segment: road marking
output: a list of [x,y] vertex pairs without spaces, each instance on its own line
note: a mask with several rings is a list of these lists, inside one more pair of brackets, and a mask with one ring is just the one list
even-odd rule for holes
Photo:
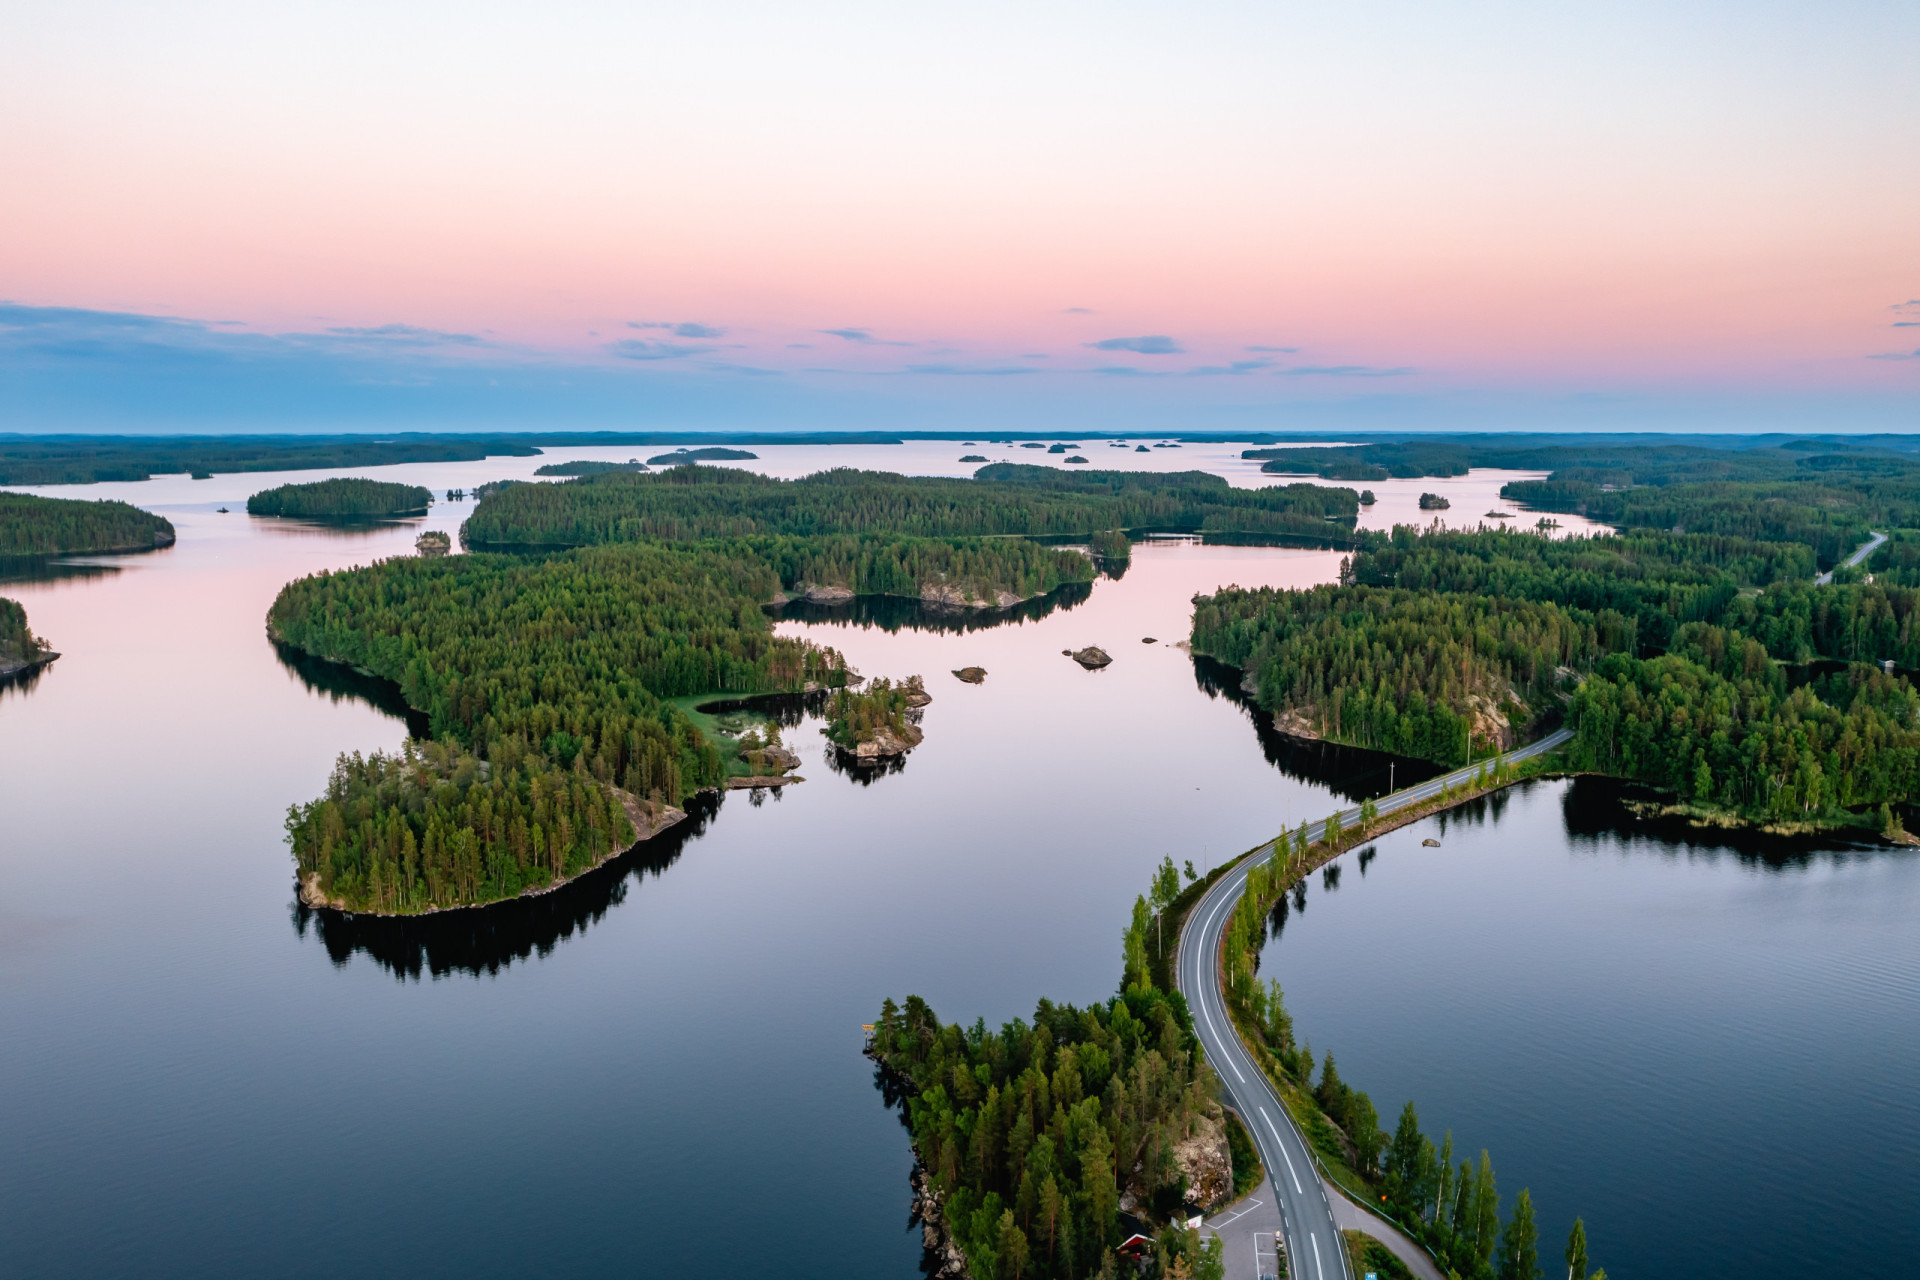
[[1297,1194],[1304,1195],[1304,1190],[1301,1185],[1285,1145],[1273,1123],[1262,1106],[1260,1112],[1274,1138],[1276,1144],[1281,1151],[1295,1186]]
[[1317,1245],[1317,1233],[1310,1233],[1310,1241],[1313,1251],[1315,1263],[1316,1276],[1324,1280],[1324,1273]]
[[[1214,1039],[1221,1047],[1221,1056],[1226,1059],[1229,1065],[1242,1084],[1246,1083],[1246,1078],[1237,1065],[1232,1055],[1226,1052],[1226,1040],[1221,1037],[1211,1016],[1211,1011],[1206,997],[1208,989],[1203,986],[1200,1004],[1209,1029]],[[1203,956],[1208,952],[1204,945],[1207,933],[1212,927],[1214,920],[1227,903],[1224,897],[1211,914],[1201,932],[1202,950]]]
[[1216,1231],[1221,1227],[1229,1225],[1234,1221],[1260,1207],[1262,1202],[1255,1200],[1249,1200],[1245,1208],[1238,1213],[1223,1219],[1217,1219],[1205,1225]]

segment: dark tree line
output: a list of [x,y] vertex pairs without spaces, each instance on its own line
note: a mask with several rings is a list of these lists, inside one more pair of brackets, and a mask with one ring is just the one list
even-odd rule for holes
[[1299,712],[1325,738],[1455,764],[1502,745],[1501,720],[1520,729],[1551,701],[1563,668],[1584,666],[1597,651],[1594,624],[1556,606],[1492,596],[1353,586],[1325,586],[1302,590],[1227,588],[1196,601],[1192,635],[1193,649],[1246,672],[1258,704],[1272,712]]
[[77,554],[148,550],[175,542],[175,530],[170,521],[123,502],[107,500],[73,500],[0,492],[0,555]]
[[250,495],[246,505],[250,515],[314,518],[342,518],[395,516],[425,512],[434,499],[425,487],[357,478],[337,478],[308,483],[291,483]]
[[518,485],[489,496],[463,526],[463,538],[470,547],[563,547],[644,539],[880,533],[892,536],[1086,536],[1103,529],[1163,529],[1205,532],[1343,536],[1358,507],[1352,491],[1305,484],[1242,491],[1207,473],[1061,472],[1051,468],[998,464],[981,468],[973,481],[834,469],[797,480],[782,480],[740,470],[686,466],[656,474],[608,473],[554,485]]
[[[1357,585],[1296,591],[1226,589],[1196,603],[1194,648],[1242,670],[1259,705],[1330,738],[1456,765],[1497,744],[1499,719],[1517,728],[1562,705],[1578,736],[1571,755],[1577,766],[1657,783],[1694,802],[1773,820],[1898,824],[1897,808],[1916,793],[1915,748],[1920,719],[1910,682],[1866,664],[1920,665],[1920,589],[1881,580],[1815,585],[1810,547],[1727,535],[1651,532],[1557,541],[1509,531],[1419,534],[1404,528],[1367,538],[1342,575]],[[1822,675],[1818,663],[1857,665]]]

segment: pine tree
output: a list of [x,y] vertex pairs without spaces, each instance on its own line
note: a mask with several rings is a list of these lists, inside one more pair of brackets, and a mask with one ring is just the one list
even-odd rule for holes
[[1587,1280],[1588,1254],[1586,1235],[1583,1220],[1577,1217],[1570,1234],[1565,1254],[1568,1270],[1568,1280]]
[[1541,1280],[1538,1253],[1538,1234],[1529,1190],[1524,1189],[1518,1194],[1512,1215],[1501,1237],[1500,1246],[1499,1280]]

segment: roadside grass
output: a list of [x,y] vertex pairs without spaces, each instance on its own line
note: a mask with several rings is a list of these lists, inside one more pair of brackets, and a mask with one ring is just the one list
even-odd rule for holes
[[1345,1230],[1343,1234],[1353,1265],[1353,1272],[1356,1277],[1365,1277],[1370,1273],[1384,1280],[1413,1280],[1411,1270],[1382,1243],[1373,1237],[1357,1230]]
[[1224,1109],[1233,1179],[1232,1202],[1238,1202],[1260,1184],[1265,1175],[1256,1147],[1237,1114],[1232,1109]]

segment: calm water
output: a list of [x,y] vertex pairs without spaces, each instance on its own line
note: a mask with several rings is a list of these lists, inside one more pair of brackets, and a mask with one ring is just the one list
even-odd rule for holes
[[1381,837],[1369,859],[1346,858],[1334,885],[1319,875],[1263,953],[1263,971],[1282,980],[1300,1029],[1337,1058],[1343,1078],[1369,1090],[1387,1125],[1411,1097],[1435,1141],[1450,1127],[1462,1157],[1490,1148],[1505,1204],[1529,1186],[1555,1259],[1576,1213],[1586,1217],[1594,1260],[1613,1276],[1888,1276],[1909,1274],[1920,1239],[1920,1116],[1913,1088],[1920,1048],[1920,856],[1655,829],[1624,816],[1615,782],[1544,782]]
[[[1206,865],[1378,783],[1379,758],[1291,748],[1267,734],[1181,649],[1192,594],[1224,583],[1302,585],[1332,577],[1338,553],[1162,544],[1142,548],[1123,578],[999,628],[915,629],[887,610],[781,622],[841,648],[867,674],[928,678],[927,740],[897,772],[859,780],[830,767],[815,722],[794,711],[806,782],[777,799],[728,794],[670,837],[539,903],[409,923],[345,921],[296,910],[281,825],[287,806],[318,791],[337,751],[396,747],[406,726],[381,689],[279,655],[263,633],[267,604],[289,577],[408,551],[420,523],[350,531],[248,519],[245,494],[287,477],[254,475],[57,491],[128,498],[170,516],[181,533],[172,550],[2,585],[65,656],[34,683],[0,693],[0,1274],[561,1274],[914,1276],[920,1253],[907,1223],[909,1150],[857,1050],[882,996],[919,992],[952,1019],[1025,1015],[1038,997],[1095,1001],[1114,988],[1121,922],[1162,853]],[[1291,919],[1268,968],[1287,982],[1302,1029],[1383,1105],[1407,1093],[1466,1144],[1492,1146],[1507,1193],[1531,1184],[1551,1224],[1585,1211],[1615,1275],[1678,1273],[1661,1233],[1677,1221],[1688,1245],[1750,1244],[1748,1221],[1789,1222],[1794,1204],[1871,1200],[1880,1232],[1920,1216],[1910,1180],[1916,1120],[1899,1093],[1913,1038],[1912,859],[1882,855],[1766,865],[1567,827],[1556,790],[1539,788],[1482,831],[1484,859],[1454,830],[1423,860],[1392,845]],[[764,467],[792,475],[832,461],[926,471],[959,448],[762,450]],[[1450,493],[1458,517],[1491,507],[1502,476],[1382,484],[1370,524],[1408,517],[1422,487]],[[439,490],[531,471],[543,458],[382,469]],[[1747,1271],[1825,1270],[1837,1233],[1807,1229]],[[1175,459],[1253,482],[1250,465],[1191,448],[1130,458]],[[1429,868],[1435,883],[1404,912],[1386,901],[1402,867]],[[1094,642],[1116,655],[1111,669],[1088,674],[1060,654]],[[1608,867],[1607,893],[1565,899],[1562,879]],[[425,523],[452,530],[471,505],[441,504]],[[1670,1111],[1701,1130],[1675,1155]],[[990,671],[979,688],[946,674],[968,664]]]

